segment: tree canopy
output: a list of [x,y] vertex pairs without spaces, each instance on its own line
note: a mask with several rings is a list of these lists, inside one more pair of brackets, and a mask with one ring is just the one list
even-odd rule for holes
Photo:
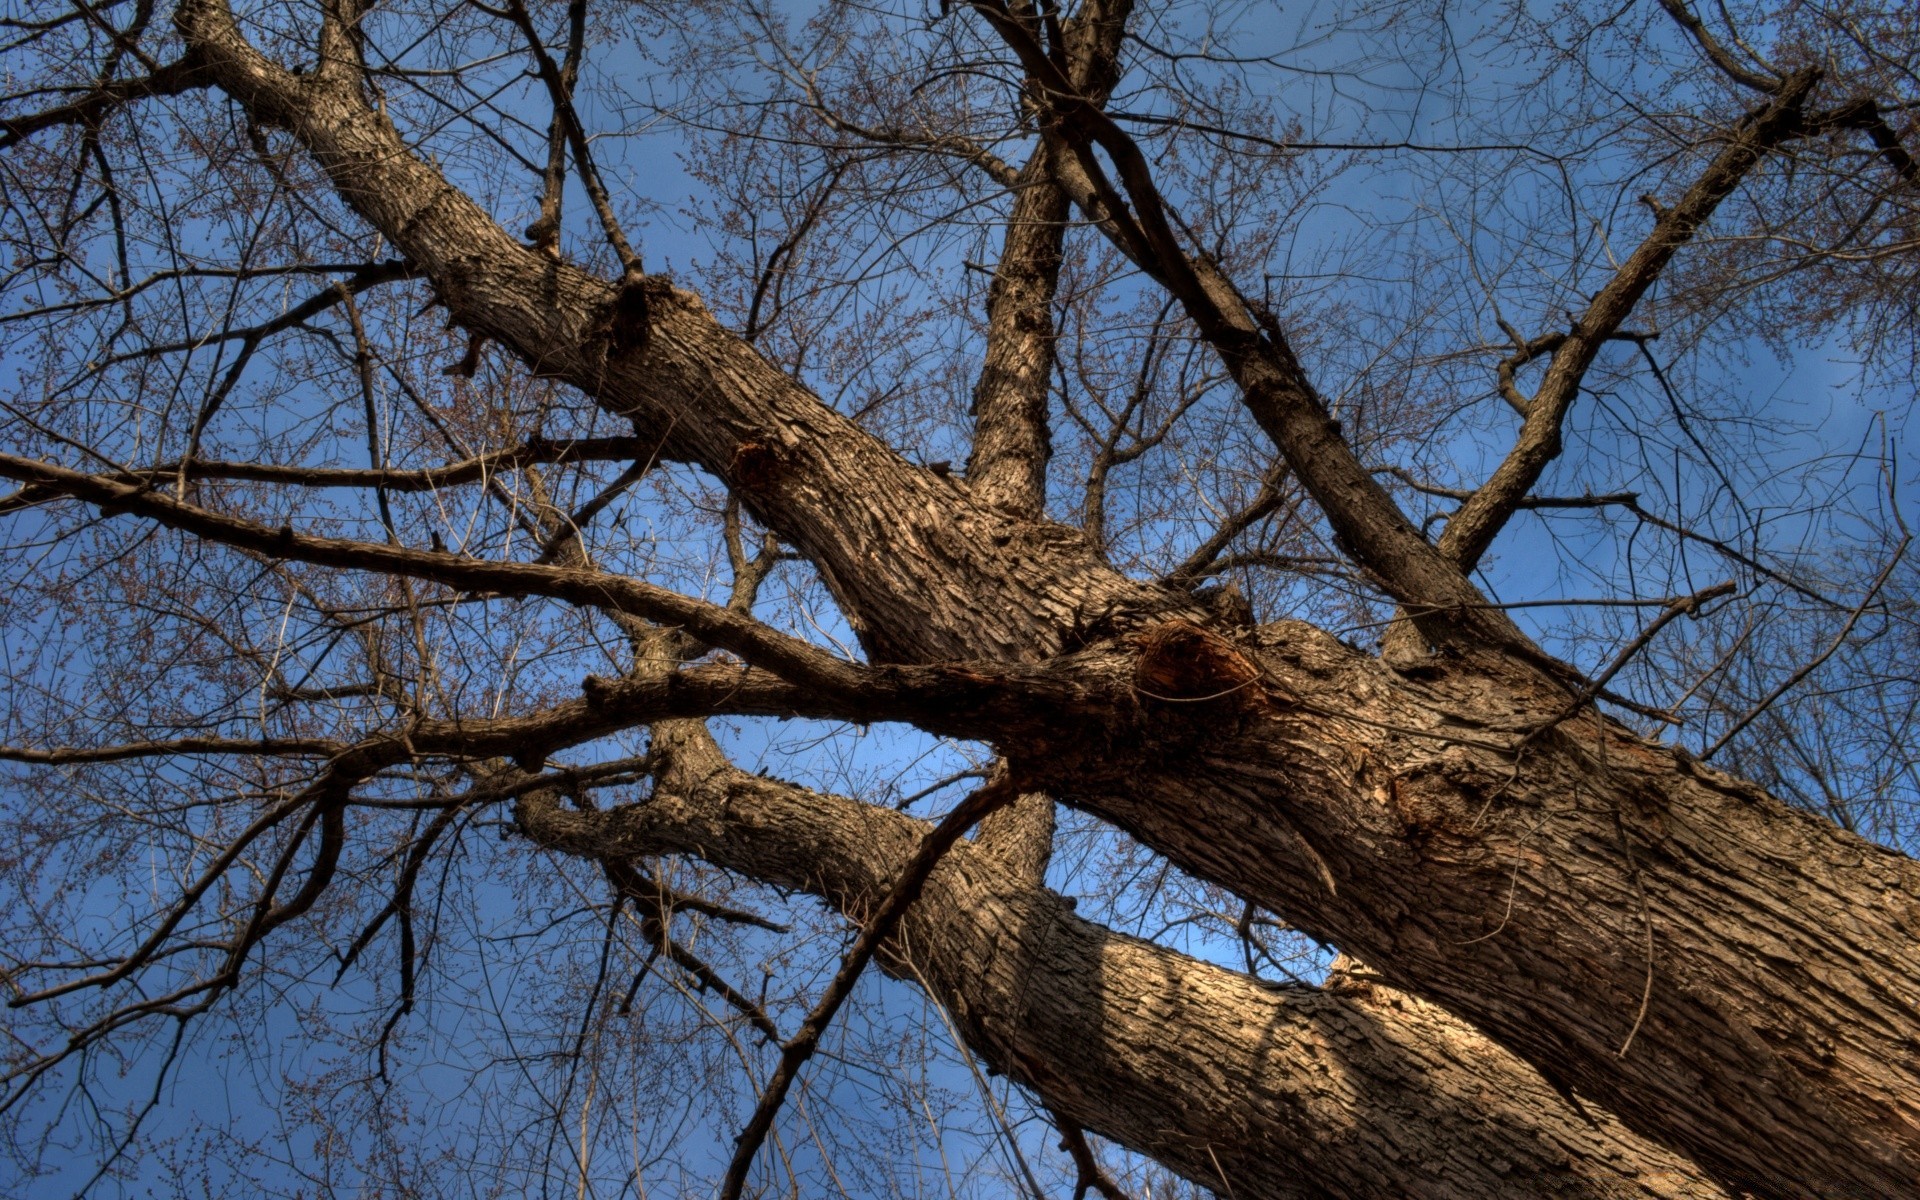
[[992,0],[884,5],[532,0],[12,0],[0,132],[4,625],[5,1161],[27,1186],[233,1194],[1550,1196],[1892,1196],[1920,1179],[1920,789],[1907,423],[1920,351],[1920,11],[1880,0],[1469,5]]

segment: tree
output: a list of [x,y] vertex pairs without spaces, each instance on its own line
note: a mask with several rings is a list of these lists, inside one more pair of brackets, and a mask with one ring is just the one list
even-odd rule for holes
[[[1920,875],[1909,846],[1907,545],[1894,450],[1847,455],[1751,403],[1729,361],[1765,348],[1852,347],[1866,394],[1911,399],[1918,37],[1907,6],[1793,6],[1701,16],[1677,1],[1627,14],[1352,13],[1292,56],[1234,49],[1225,16],[1104,1],[821,9],[803,21],[752,8],[182,3],[23,6],[5,131],[10,271],[8,710],[12,1154],[25,1171],[57,1168],[51,1137],[97,1128],[97,1170],[123,1170],[200,1013],[347,1044],[366,1056],[288,1092],[339,1145],[295,1156],[321,1191],[354,1177],[426,1192],[468,1169],[506,1189],[597,1181],[626,1135],[596,1096],[673,1091],[666,1025],[607,1032],[649,987],[684,989],[714,1071],[752,1081],[720,1190],[803,1187],[792,1153],[817,1052],[870,959],[935,1000],[967,1052],[1051,1114],[1081,1192],[1116,1194],[1086,1131],[1224,1195],[1899,1195],[1920,1173]],[[454,1027],[462,933],[523,939],[552,974],[491,1001],[548,1021],[550,1050],[491,1047],[527,1079],[523,1101],[467,1084],[487,1123],[428,1152],[388,1068]],[[865,800],[735,764],[770,727],[851,747],[871,725],[978,751],[941,783],[979,785],[935,823]],[[715,248],[689,278],[647,268],[633,234],[662,152],[618,135],[663,121],[680,131]],[[1174,884],[1108,882],[1108,923],[1057,891],[1055,803],[1075,813],[1072,837]],[[1111,927],[1127,903],[1170,917],[1216,909],[1246,971]],[[815,895],[859,932],[844,953],[767,916],[773,889]],[[1324,983],[1261,981],[1255,957],[1292,943],[1340,951]],[[1381,138],[1364,105],[1412,93],[1452,104],[1439,126]],[[126,1061],[162,1080],[130,1101],[105,1082]],[[1817,814],[1711,765],[1721,753]],[[1416,179],[1404,208],[1352,197]],[[558,1102],[534,1082],[543,1058],[565,1069]],[[1474,51],[1410,50],[1439,28]]]

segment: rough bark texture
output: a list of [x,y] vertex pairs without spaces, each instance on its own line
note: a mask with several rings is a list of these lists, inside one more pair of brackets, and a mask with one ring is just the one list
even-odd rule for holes
[[[1030,516],[1044,511],[1047,465],[1050,458],[1049,399],[1056,356],[1051,308],[1058,282],[1070,202],[1058,179],[1066,165],[1062,146],[1045,138],[1014,181],[1014,200],[988,300],[988,335],[974,395],[974,438],[967,479],[977,499]],[[1067,24],[1064,37],[1069,48],[1074,83],[1091,104],[1104,104],[1118,80],[1118,62],[1132,0],[1095,0]]]
[[[1579,1114],[1531,1069],[1432,1005],[1355,978],[1328,990],[1271,985],[1111,931],[1075,915],[1070,901],[1033,883],[1030,862],[1010,864],[992,843],[1034,844],[984,828],[978,842],[957,847],[937,871],[887,954],[889,970],[926,988],[952,1014],[970,1050],[1037,1093],[1057,1114],[1158,1159],[1197,1183],[1240,1197],[1724,1197],[1683,1159],[1627,1132],[1606,1113]],[[818,894],[856,919],[883,894],[928,827],[913,818],[738,771],[721,758],[698,727],[673,722],[657,731],[655,749],[669,758],[650,801],[608,812],[574,812],[537,799],[522,803],[521,825],[541,845],[591,857],[689,853],[771,883]]]
[[1048,396],[1055,356],[1051,306],[1058,279],[1068,206],[1064,193],[1051,181],[1050,155],[1043,146],[1022,170],[1001,256],[988,297],[989,336],[974,399],[975,436],[966,478],[978,498],[1030,515],[1041,512],[1046,492],[1046,467],[1051,454],[1048,425]]
[[1587,713],[1540,736],[1515,760],[1508,747],[1556,715],[1559,698],[1516,670],[1513,682],[1460,668],[1416,685],[1315,630],[1289,625],[1261,631],[1258,656],[1272,704],[1223,715],[1216,739],[1156,768],[1132,763],[1105,794],[1067,797],[1117,822],[1202,877],[1221,881],[1379,967],[1387,979],[1438,1000],[1560,1081],[1759,1195],[1894,1194],[1911,1185],[1920,1156],[1920,1046],[1914,1038],[1920,998],[1920,869],[1911,861]]
[[[1189,871],[1229,887],[1374,965],[1394,984],[1431,998],[1638,1129],[1761,1195],[1897,1194],[1920,1177],[1919,890],[1916,865],[1586,714],[1527,739],[1562,714],[1569,694],[1527,665],[1485,654],[1408,679],[1308,628],[1281,625],[1239,652],[1260,674],[1227,702],[1108,712],[1109,741],[1069,746],[1031,726],[1003,729],[997,747],[1056,795],[1115,821]],[[517,243],[414,153],[348,81],[284,73],[248,48],[223,12],[198,0],[181,9],[182,26],[213,78],[257,119],[290,128],[353,206],[431,280],[456,319],[666,436],[671,454],[705,465],[822,571],[875,659],[1043,661],[1077,644],[1144,628],[1173,611],[1204,622],[1190,602],[1102,567],[1074,532],[982,504],[961,484],[908,465],[757,357],[684,292],[648,286],[643,344],[609,335],[615,289]],[[1359,518],[1383,500],[1290,358],[1246,332],[1226,354],[1256,414],[1365,562],[1415,583],[1394,591],[1403,601],[1472,609],[1479,597],[1414,530]],[[1102,677],[1089,689],[1114,696],[1128,681]]]

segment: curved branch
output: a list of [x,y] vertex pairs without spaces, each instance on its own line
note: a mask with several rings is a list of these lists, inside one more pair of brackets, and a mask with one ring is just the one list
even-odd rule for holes
[[634,579],[590,570],[538,564],[486,562],[443,551],[421,551],[400,546],[296,533],[289,525],[276,530],[244,519],[214,512],[118,479],[88,474],[9,454],[0,454],[0,475],[102,506],[105,511],[130,513],[202,538],[277,558],[345,568],[399,574],[466,590],[512,595],[542,595],[584,605],[631,613],[663,624],[683,626],[707,643],[727,649],[788,677],[838,695],[857,694],[865,678],[862,669],[737,612]]
[[0,150],[8,149],[44,130],[71,125],[96,126],[111,113],[135,100],[153,97],[178,95],[212,85],[212,79],[196,56],[190,52],[179,60],[159,67],[145,76],[101,83],[76,100],[26,115],[0,117]]
[[[1070,530],[1017,518],[974,499],[961,483],[912,464],[832,410],[718,323],[697,298],[656,279],[614,286],[518,242],[405,142],[388,118],[351,86],[284,72],[247,41],[221,0],[185,0],[176,23],[207,60],[217,82],[259,122],[285,126],[308,149],[342,198],[428,277],[458,322],[516,352],[537,375],[568,380],[609,409],[666,431],[666,454],[700,464],[726,482],[754,516],[815,563],[871,655],[896,661],[983,658],[1032,661],[1059,650],[1092,614],[1150,611],[1168,606],[1165,590],[1127,578],[1081,552]],[[1059,568],[1038,585],[1024,566],[1043,556]],[[644,313],[625,302],[640,294]]]
[[1742,63],[1727,50],[1682,0],[1659,0],[1660,5],[1677,24],[1690,35],[1708,61],[1734,82],[1753,90],[1774,95],[1786,84],[1786,80],[1772,73],[1756,71]]

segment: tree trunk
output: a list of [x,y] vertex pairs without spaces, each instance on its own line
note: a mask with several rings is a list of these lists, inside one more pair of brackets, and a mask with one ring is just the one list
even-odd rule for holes
[[1392,982],[1438,1001],[1579,1094],[1599,1099],[1632,1126],[1683,1150],[1733,1184],[1764,1196],[1901,1195],[1920,1175],[1920,870],[1914,862],[1587,712],[1538,736],[1516,756],[1511,747],[1557,715],[1564,700],[1518,667],[1509,680],[1454,666],[1414,682],[1317,631],[1296,624],[1261,630],[1254,654],[1268,697],[1220,715],[1213,735],[1167,761],[1125,761],[1069,799],[1115,822],[1197,875],[1223,884],[1370,963]]

